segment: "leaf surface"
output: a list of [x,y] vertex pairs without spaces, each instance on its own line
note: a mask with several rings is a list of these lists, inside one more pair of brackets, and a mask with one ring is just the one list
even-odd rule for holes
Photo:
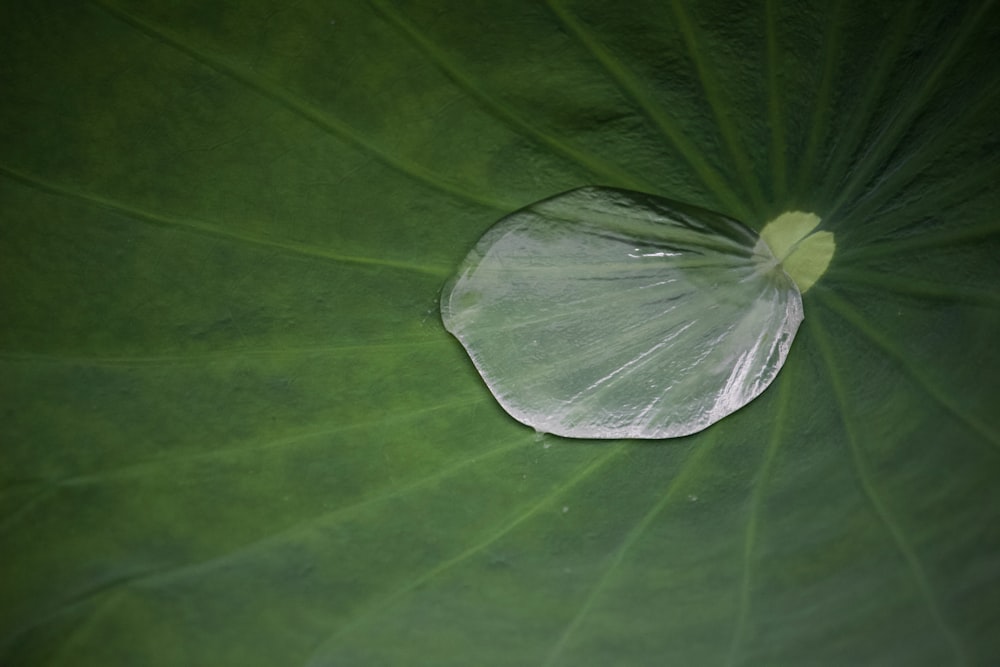
[[[696,665],[993,664],[1000,655],[1000,416],[998,135],[997,9],[994,2],[635,2],[447,2],[95,1],[17,0],[0,6],[0,532],[0,662],[6,665]],[[776,382],[745,408],[695,435],[664,443],[570,441],[538,434],[504,414],[438,316],[439,290],[479,237],[502,216],[557,193],[595,184],[685,201],[745,222],[756,232],[783,211],[814,211],[838,240],[834,260],[802,300],[806,317]]]

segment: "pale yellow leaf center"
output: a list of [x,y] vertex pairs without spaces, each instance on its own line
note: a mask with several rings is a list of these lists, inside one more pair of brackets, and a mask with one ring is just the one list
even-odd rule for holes
[[783,269],[796,284],[803,294],[825,273],[834,255],[835,247],[834,235],[827,231],[813,232],[819,226],[820,218],[813,213],[798,211],[789,211],[780,215],[766,224],[761,233],[759,244],[765,244]]

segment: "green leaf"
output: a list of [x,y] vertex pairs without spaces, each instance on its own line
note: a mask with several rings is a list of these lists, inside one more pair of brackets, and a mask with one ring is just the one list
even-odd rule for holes
[[[7,665],[716,665],[994,665],[1000,655],[1000,362],[998,104],[995,3],[702,1],[612,3],[587,0],[296,2],[12,0],[0,6],[0,564],[0,663]],[[486,230],[503,216],[558,193],[593,185],[630,189],[718,211],[756,231],[785,211],[813,212],[836,238],[836,256],[802,300],[806,318],[773,385],[749,405],[696,435],[663,443],[571,441],[537,434],[504,414],[437,313],[441,287]]]
[[799,291],[767,246],[742,224],[709,211],[634,192],[588,186],[535,204],[502,219],[481,238],[444,290],[441,307],[444,326],[462,342],[495,397],[510,415],[541,432],[577,438],[667,438],[695,434],[747,404],[767,387],[781,368],[803,316]]

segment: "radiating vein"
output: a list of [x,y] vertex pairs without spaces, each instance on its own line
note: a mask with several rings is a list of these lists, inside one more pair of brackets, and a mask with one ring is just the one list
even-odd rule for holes
[[758,213],[764,210],[764,202],[759,183],[754,175],[749,159],[743,148],[737,131],[731,120],[731,105],[724,97],[712,71],[698,44],[699,37],[693,24],[680,0],[672,0],[671,4],[681,33],[691,59],[694,64],[718,126],[722,134],[729,152],[736,166],[744,188],[753,202]]
[[426,487],[450,478],[472,466],[534,445],[533,441],[518,437],[501,445],[442,467],[429,474],[419,476],[402,484],[393,485],[387,489],[380,489],[348,504],[308,518],[293,525],[259,539],[238,546],[223,553],[216,554],[207,560],[161,569],[143,578],[139,583],[150,586],[161,586],[178,580],[206,574],[258,553],[283,545],[314,531],[319,527],[328,528],[338,525],[358,515],[361,511],[392,500],[397,500]]
[[236,445],[207,448],[134,462],[119,467],[87,472],[42,482],[54,486],[71,487],[120,482],[163,473],[165,468],[181,465],[189,465],[205,461],[215,461],[233,456],[240,457],[276,449],[283,449],[319,438],[333,436],[353,431],[404,423],[436,412],[445,411],[451,412],[481,404],[487,397],[481,393],[471,398],[464,398],[421,407],[413,410],[395,410],[389,415],[381,415],[372,419],[294,433],[276,438],[253,440]]
[[[888,39],[884,40],[879,55],[867,69],[870,73],[864,92],[852,99],[848,125],[838,134],[832,158],[824,173],[838,176],[849,172],[847,165],[855,151],[863,147],[864,133],[877,107],[877,102],[884,92],[889,76],[915,20],[917,3],[902,3],[900,11],[896,12],[892,32]],[[842,188],[843,184],[836,178],[830,178],[826,180],[827,189]],[[826,212],[823,219],[830,219],[830,212]],[[823,200],[829,200],[830,196],[824,196]]]
[[936,300],[959,301],[992,308],[1000,308],[1000,293],[995,289],[980,289],[958,285],[950,282],[937,282],[879,271],[860,269],[845,266],[829,272],[823,279],[829,287],[838,282],[864,286],[903,295]]
[[57,667],[67,665],[74,667],[78,665],[81,652],[90,652],[90,647],[77,647],[81,640],[85,641],[87,637],[105,622],[109,614],[113,612],[127,592],[129,586],[141,580],[150,570],[142,569],[108,582],[81,595],[74,603],[67,604],[63,613],[57,615],[68,615],[72,609],[85,609],[91,605],[86,616],[61,638],[45,661],[45,667]]
[[452,476],[470,466],[533,444],[522,438],[457,462],[402,485],[372,494],[353,503],[319,515],[261,539],[255,540],[203,561],[178,565],[145,567],[95,586],[82,593],[74,595],[46,614],[36,616],[34,620],[12,633],[12,642],[34,629],[48,624],[59,617],[74,613],[96,602],[102,611],[109,611],[119,599],[123,587],[136,588],[161,586],[187,578],[205,576],[240,559],[283,544],[320,526],[331,526],[348,519],[364,509],[405,495]]
[[839,259],[855,261],[863,259],[872,259],[888,255],[898,257],[917,250],[940,250],[989,239],[1000,235],[1000,220],[992,221],[978,225],[971,225],[950,231],[924,234],[903,239],[897,239],[850,248],[841,253]]
[[479,102],[484,108],[509,126],[538,143],[575,162],[594,174],[611,180],[608,184],[639,190],[655,189],[655,184],[641,177],[610,164],[606,160],[574,146],[548,132],[543,131],[505,101],[488,93],[457,65],[451,55],[443,50],[397,10],[381,0],[369,0],[370,4],[410,39],[412,43],[444,72],[464,91]]
[[853,326],[867,338],[891,357],[933,398],[957,418],[980,435],[995,448],[994,452],[1000,452],[1000,434],[991,431],[990,427],[979,418],[963,410],[959,402],[952,398],[949,393],[941,388],[921,370],[919,365],[909,362],[904,351],[894,341],[891,337],[873,327],[860,312],[830,290],[822,288],[816,290],[816,296],[826,307],[839,315]]
[[798,178],[795,188],[796,192],[803,192],[810,184],[819,147],[822,139],[827,134],[831,107],[831,98],[837,58],[840,52],[840,42],[842,23],[841,14],[845,0],[837,0],[833,5],[833,9],[826,23],[828,27],[823,49],[824,59],[821,80],[813,110],[811,127],[803,157],[798,167]]
[[608,451],[595,459],[562,484],[525,509],[515,511],[512,518],[481,540],[449,559],[424,572],[397,589],[376,599],[364,608],[357,611],[351,620],[337,629],[318,646],[306,663],[306,667],[320,667],[327,664],[324,657],[330,653],[337,642],[356,628],[399,602],[416,589],[479,553],[552,505],[560,497],[590,477],[601,468],[626,451],[626,445],[608,446]]
[[811,335],[816,342],[829,375],[845,429],[854,471],[868,500],[890,535],[897,550],[903,558],[935,625],[944,637],[958,664],[969,664],[965,650],[959,637],[943,615],[940,605],[917,555],[902,529],[876,490],[872,480],[867,461],[859,443],[860,434],[855,429],[855,420],[848,405],[846,390],[843,384],[830,340],[823,329],[821,319],[815,314],[806,321]]
[[740,587],[739,605],[727,660],[727,665],[737,665],[737,657],[746,640],[747,624],[750,616],[753,566],[756,558],[755,551],[765,489],[770,480],[772,464],[782,443],[792,384],[793,363],[787,363],[777,378],[777,407],[770,438],[754,481],[744,538],[743,561],[743,570]]
[[852,263],[862,259],[869,259],[887,256],[901,257],[912,251],[933,249],[940,250],[959,245],[978,242],[1000,235],[1000,221],[992,220],[986,223],[966,226],[950,231],[922,234],[900,239],[892,239],[882,242],[847,248],[842,252],[838,251],[840,261],[850,260]]
[[777,0],[767,0],[765,4],[768,94],[768,112],[771,142],[770,141],[771,156],[773,195],[776,202],[784,201],[787,191],[786,145],[784,133],[784,122],[782,116],[781,101],[782,93],[780,89],[778,72],[780,59],[777,30]]
[[236,363],[254,359],[295,361],[307,357],[365,353],[380,354],[384,352],[410,350],[416,347],[445,345],[440,333],[437,329],[428,338],[376,341],[360,343],[272,348],[233,348],[177,354],[110,356],[94,356],[66,354],[59,352],[26,352],[0,349],[0,363],[23,364],[44,364],[115,368],[132,367],[198,365],[224,363]]
[[611,583],[633,547],[646,532],[653,522],[676,497],[687,481],[696,471],[701,460],[713,449],[715,432],[711,432],[696,447],[693,454],[689,454],[659,499],[633,527],[613,554],[608,565],[591,588],[581,606],[555,642],[542,665],[548,667],[556,664],[572,637],[577,633],[590,613]]
[[[51,487],[46,487],[34,491],[29,499],[23,502],[15,509],[7,510],[0,521],[0,537],[9,534],[14,528],[18,524],[33,513],[38,508],[55,495],[55,489]],[[4,480],[0,483],[0,487],[7,488],[13,485],[9,480]]]
[[[934,219],[961,219],[959,209],[973,200],[995,193],[995,184],[1000,181],[1000,163],[983,167],[977,165],[964,172],[955,172],[946,179],[938,180],[932,188],[911,187],[907,198],[894,200],[890,205],[883,204],[871,214],[874,218],[866,220],[865,211],[871,208],[868,204],[880,203],[886,198],[880,197],[866,200],[846,216],[853,220],[862,220],[866,223],[850,231],[850,242],[839,255],[842,259],[846,257],[862,256],[867,253],[884,254],[887,246],[901,241],[912,242],[918,238],[910,232],[911,238],[898,238],[907,234],[907,224],[912,224],[930,217]],[[900,174],[902,170],[895,170],[892,175]]]
[[161,227],[195,233],[227,241],[248,244],[294,254],[309,256],[339,263],[382,267],[428,275],[439,278],[448,276],[451,271],[448,267],[362,256],[341,254],[309,244],[276,240],[235,231],[193,218],[183,218],[163,213],[146,211],[95,194],[79,191],[66,186],[49,182],[37,176],[28,174],[0,165],[0,174],[27,186],[46,193],[74,200],[88,205],[106,210],[114,214]]
[[[997,105],[996,100],[1000,85],[1000,80],[979,90],[978,98],[973,102],[963,104],[959,112],[951,114],[946,124],[940,124],[930,137],[883,170],[879,178],[864,195],[848,205],[850,217],[866,221],[877,216],[879,220],[886,219],[880,207],[911,183],[939,157],[946,154],[950,148],[958,143],[955,136],[967,123],[981,115],[993,122]],[[972,190],[977,183],[983,181],[991,191],[997,180],[997,168],[995,164],[990,168],[983,168],[981,164],[958,176],[964,190]],[[944,194],[936,188],[933,192],[919,199],[921,210],[933,210],[931,200],[940,200]],[[881,226],[867,223],[862,230],[877,232]]]
[[546,4],[567,30],[605,70],[623,93],[630,98],[658,129],[669,144],[673,146],[688,163],[705,186],[728,208],[730,213],[748,219],[749,211],[744,202],[737,196],[732,187],[704,158],[701,152],[691,141],[684,130],[665,111],[647,90],[644,82],[620,62],[618,58],[585,28],[583,24],[562,6],[558,0],[546,0]]
[[889,121],[852,171],[850,178],[841,190],[841,194],[835,201],[828,216],[833,218],[847,202],[854,201],[859,190],[869,183],[874,173],[897,147],[901,138],[910,127],[915,119],[924,109],[938,87],[941,80],[976,29],[982,26],[981,19],[994,0],[987,0],[968,16],[951,39],[944,40],[948,47],[943,54],[934,59],[934,66],[920,83],[915,92],[905,100],[897,101],[895,105],[897,112]]
[[[84,590],[73,593],[64,600],[59,608],[47,614],[41,614],[31,617],[19,626],[3,628],[3,635],[0,639],[0,656],[8,655],[36,629],[44,626],[59,618],[81,610],[92,604],[97,603],[100,610],[104,610],[108,597],[115,597],[123,586],[129,586],[149,575],[156,568],[134,566],[112,577],[105,577]],[[62,647],[71,642],[72,636],[67,639],[56,643],[57,647]],[[58,662],[46,661],[46,664],[58,664]],[[59,650],[57,656],[63,652]]]
[[414,162],[388,152],[361,134],[357,129],[291,93],[286,89],[262,78],[251,70],[219,57],[199,50],[187,43],[179,36],[104,0],[89,0],[118,19],[147,35],[187,55],[203,65],[242,84],[316,126],[320,129],[345,141],[372,156],[380,162],[412,179],[452,196],[484,206],[504,211],[516,208],[517,204],[495,198],[488,194],[473,193]]

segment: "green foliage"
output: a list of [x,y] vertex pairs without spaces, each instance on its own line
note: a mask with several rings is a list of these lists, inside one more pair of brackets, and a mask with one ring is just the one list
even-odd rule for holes
[[[996,12],[992,2],[671,2],[379,0],[335,3],[210,0],[12,1],[0,5],[0,564],[0,661],[5,665],[699,665],[992,664],[1000,657],[1000,410],[1000,336]],[[806,317],[778,379],[750,405],[695,436],[662,443],[575,441],[537,435],[503,413],[437,315],[438,290],[492,223],[522,206],[585,184],[620,187],[696,204],[760,227],[784,211],[814,211],[838,246],[830,268],[802,299]]]

